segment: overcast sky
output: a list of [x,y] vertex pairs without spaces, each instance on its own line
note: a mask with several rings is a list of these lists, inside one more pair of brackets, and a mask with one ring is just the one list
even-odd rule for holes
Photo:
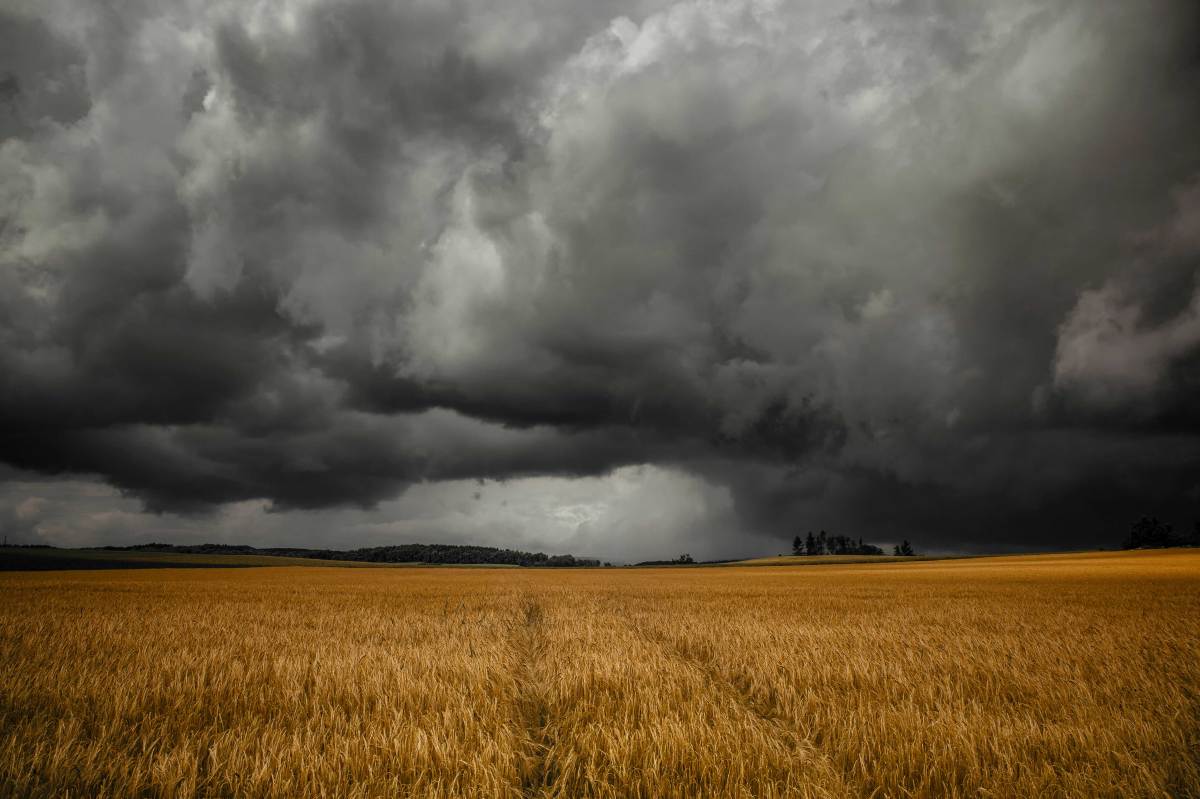
[[782,551],[795,533],[823,528],[887,545],[907,537],[922,551],[993,551],[1111,545],[1145,512],[1191,529],[1200,505],[1200,11],[1183,0],[668,2],[493,0],[0,0],[0,525],[10,540],[75,545],[161,541],[348,546],[447,541],[563,551],[619,560],[674,556],[716,557]]

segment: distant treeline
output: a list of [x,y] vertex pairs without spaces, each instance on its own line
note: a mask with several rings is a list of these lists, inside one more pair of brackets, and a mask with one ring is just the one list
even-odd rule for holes
[[479,546],[432,544],[409,544],[341,550],[294,548],[259,548],[241,545],[204,544],[196,545],[175,545],[158,543],[129,546],[106,546],[104,550],[197,554],[260,555],[376,563],[412,563],[465,565],[482,564],[540,567],[596,567],[601,565],[599,560],[579,558],[569,554],[555,555]]
[[[650,560],[638,562],[633,565],[637,566],[662,566],[695,564],[694,560],[690,554],[686,553],[673,560]],[[720,562],[725,561],[711,561],[707,563]]]

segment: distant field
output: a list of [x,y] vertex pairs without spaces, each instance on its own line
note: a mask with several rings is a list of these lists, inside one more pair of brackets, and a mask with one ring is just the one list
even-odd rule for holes
[[887,563],[629,570],[335,569],[312,567],[19,573],[0,574],[0,795],[627,797],[1200,797],[1200,552],[1191,550]]

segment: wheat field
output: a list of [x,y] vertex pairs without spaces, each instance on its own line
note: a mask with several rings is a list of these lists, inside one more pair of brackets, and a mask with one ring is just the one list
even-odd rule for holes
[[896,564],[569,571],[276,568],[0,574],[0,794],[5,796],[834,797],[1200,797],[1200,551],[997,558]]

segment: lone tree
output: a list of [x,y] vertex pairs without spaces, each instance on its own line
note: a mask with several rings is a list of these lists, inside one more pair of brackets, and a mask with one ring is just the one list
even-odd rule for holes
[[901,544],[894,545],[893,550],[893,556],[915,556],[915,552],[908,540],[904,540]]

